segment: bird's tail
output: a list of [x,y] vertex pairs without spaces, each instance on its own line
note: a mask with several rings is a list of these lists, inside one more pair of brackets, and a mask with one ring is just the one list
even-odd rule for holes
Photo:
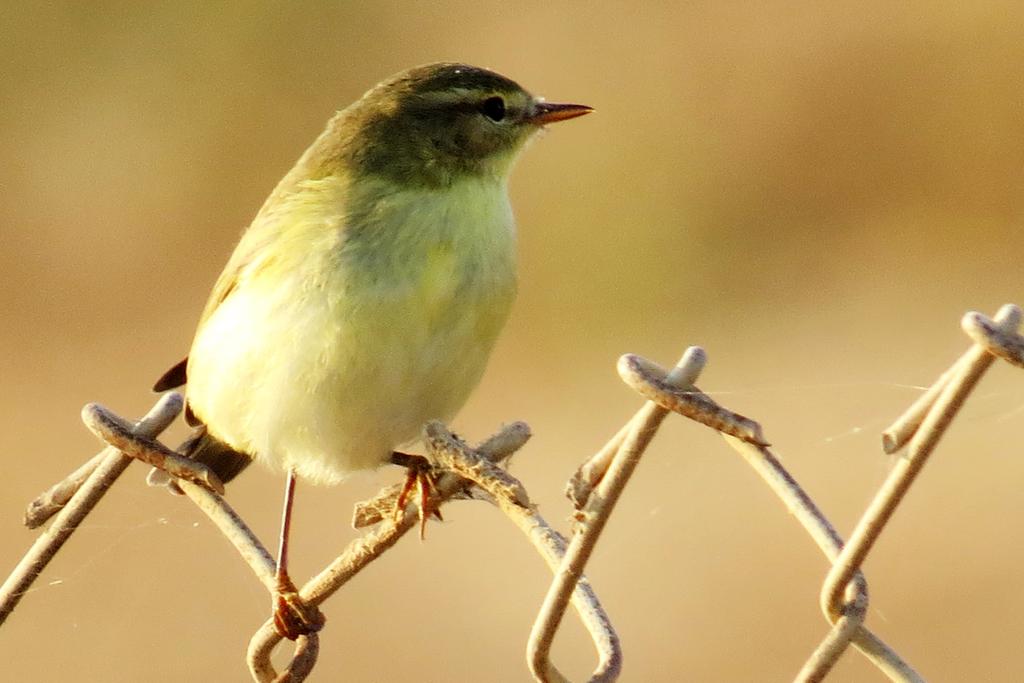
[[[205,464],[226,484],[248,466],[253,459],[248,455],[240,452],[210,434],[203,424],[193,431],[192,435],[177,448],[176,452],[192,460]],[[153,469],[146,478],[150,486],[167,486],[172,492],[180,494],[181,490],[169,475],[159,469]]]

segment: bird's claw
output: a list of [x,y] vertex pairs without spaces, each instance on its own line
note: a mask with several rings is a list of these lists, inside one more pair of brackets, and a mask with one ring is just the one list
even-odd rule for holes
[[399,522],[404,516],[406,508],[415,490],[416,496],[417,509],[419,520],[419,531],[421,541],[425,538],[426,523],[431,516],[443,521],[440,509],[433,505],[432,501],[437,495],[436,475],[433,467],[427,459],[420,456],[412,456],[404,454],[403,464],[407,467],[407,476],[395,504],[394,521]]
[[321,630],[327,619],[317,607],[304,601],[289,579],[283,581],[279,580],[274,596],[273,622],[277,633],[284,638],[294,641],[300,636],[307,635]]

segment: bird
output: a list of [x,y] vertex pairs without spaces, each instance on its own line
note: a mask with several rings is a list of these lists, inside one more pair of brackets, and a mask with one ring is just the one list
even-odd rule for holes
[[416,441],[426,421],[453,419],[479,381],[517,293],[516,228],[508,193],[509,174],[525,144],[547,125],[591,113],[589,105],[550,103],[494,71],[462,63],[442,62],[414,67],[384,80],[329,120],[325,129],[276,186],[241,237],[209,296],[187,357],[167,371],[153,386],[157,392],[185,386],[188,422],[196,429],[178,451],[208,466],[226,484],[254,460],[287,475],[273,618],[281,635],[293,639],[322,626],[302,604],[287,572],[287,539],[295,481],[335,485],[353,473],[390,463],[397,450]]

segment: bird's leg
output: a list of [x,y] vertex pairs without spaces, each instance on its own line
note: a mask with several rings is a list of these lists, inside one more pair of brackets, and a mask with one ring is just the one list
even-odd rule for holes
[[273,615],[275,628],[280,635],[291,640],[319,630],[324,626],[325,618],[315,606],[307,605],[301,598],[287,571],[288,549],[296,479],[294,470],[289,469],[288,474],[282,516],[281,530],[275,576],[276,582],[273,599]]
[[396,522],[400,521],[403,516],[413,491],[416,490],[421,541],[425,538],[426,522],[430,516],[434,516],[443,521],[439,508],[430,509],[431,494],[436,493],[436,477],[433,466],[428,459],[422,456],[397,452],[393,452],[391,458],[391,462],[407,468],[406,479],[396,501],[394,514]]

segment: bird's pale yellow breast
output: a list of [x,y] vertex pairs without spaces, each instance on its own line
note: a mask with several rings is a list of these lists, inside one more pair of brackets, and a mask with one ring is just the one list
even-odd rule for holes
[[[415,438],[427,419],[451,419],[477,383],[515,295],[515,233],[504,182],[488,178],[463,180],[444,190],[364,187],[349,193],[322,183],[304,188],[313,196],[294,197],[286,213],[264,216],[276,226],[253,225],[252,235],[267,231],[250,260],[254,265],[204,321],[193,348],[189,371],[198,380],[188,388],[195,410],[228,443],[274,465],[294,468],[311,480],[332,481],[353,470],[376,466],[398,445]],[[359,219],[358,240],[345,220]]]

